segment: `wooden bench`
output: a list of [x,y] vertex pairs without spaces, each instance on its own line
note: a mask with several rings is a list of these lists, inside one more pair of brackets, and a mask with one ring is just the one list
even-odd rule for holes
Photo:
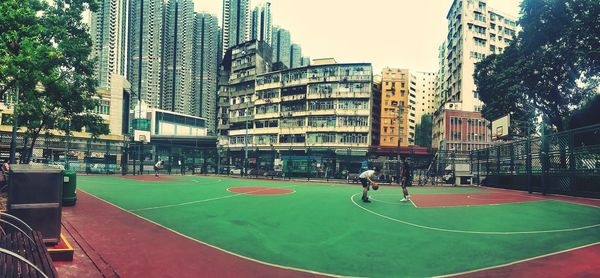
[[50,278],[59,277],[53,265],[49,254],[44,243],[40,232],[31,230],[29,226],[17,218],[4,213],[0,213],[0,227],[2,228],[0,232],[0,277],[16,277],[41,278],[46,277]]

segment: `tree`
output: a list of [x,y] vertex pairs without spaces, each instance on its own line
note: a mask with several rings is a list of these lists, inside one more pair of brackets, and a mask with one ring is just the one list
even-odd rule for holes
[[522,29],[515,41],[502,54],[489,56],[476,65],[475,74],[477,91],[486,105],[484,109],[484,117],[496,116],[502,112],[513,111],[526,118],[533,107],[543,114],[558,131],[568,128],[567,120],[578,105],[598,92],[600,67],[600,25],[598,21],[600,13],[600,2],[596,0],[524,0],[521,5],[521,18],[519,22]]
[[[93,0],[55,0],[52,5],[43,4],[35,0],[29,0],[23,5],[20,0],[8,0],[2,8],[11,9],[0,15],[13,17],[23,24],[12,24],[4,28],[14,36],[1,36],[3,44],[9,46],[0,50],[12,54],[11,59],[18,62],[27,61],[11,66],[9,60],[3,60],[1,66],[0,84],[5,84],[6,91],[11,90],[10,83],[17,83],[21,92],[16,114],[21,125],[26,127],[27,137],[31,139],[29,152],[23,155],[23,162],[28,163],[31,158],[31,153],[37,139],[42,132],[47,132],[51,129],[61,130],[68,134],[75,130],[85,130],[95,136],[109,132],[100,116],[93,112],[100,98],[96,91],[97,81],[94,76],[94,61],[90,57],[92,42],[86,26],[82,21],[82,15],[87,7],[95,11],[96,5]],[[11,50],[11,45],[16,45],[15,49],[22,49],[18,54]],[[10,28],[25,28],[26,31],[14,30]],[[5,22],[4,18],[0,17],[0,22]]]

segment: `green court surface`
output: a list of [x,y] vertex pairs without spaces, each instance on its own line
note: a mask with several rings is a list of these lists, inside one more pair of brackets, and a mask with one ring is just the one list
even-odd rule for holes
[[[381,277],[419,277],[452,274],[508,263],[594,243],[600,242],[600,208],[552,200],[493,205],[416,208],[411,202],[398,202],[403,193],[400,188],[383,186],[377,191],[369,191],[374,202],[365,204],[360,201],[361,185],[335,185],[209,177],[179,177],[172,181],[147,182],[107,176],[79,176],[78,188],[135,214],[195,239],[240,255],[273,264],[335,275]],[[464,193],[477,194],[486,192],[477,188],[410,188],[411,194],[447,194],[442,198],[452,198],[452,194]],[[293,193],[278,195],[251,195],[229,192],[228,187],[257,187],[293,189]]]

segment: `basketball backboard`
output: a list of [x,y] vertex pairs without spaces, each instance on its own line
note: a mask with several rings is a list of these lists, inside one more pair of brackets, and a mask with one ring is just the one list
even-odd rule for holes
[[507,138],[509,134],[510,124],[510,114],[506,115],[493,121],[492,122],[492,138],[493,140],[497,140]]
[[134,141],[137,142],[149,143],[150,141],[150,132],[148,131],[138,130],[134,130]]

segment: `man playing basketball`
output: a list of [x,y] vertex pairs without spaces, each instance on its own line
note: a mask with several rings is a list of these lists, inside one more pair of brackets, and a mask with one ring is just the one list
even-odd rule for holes
[[374,170],[367,170],[363,172],[359,175],[359,178],[362,184],[363,188],[363,192],[362,201],[367,203],[371,202],[368,198],[367,193],[371,184],[372,184],[375,191],[378,187],[377,183],[373,182],[374,177],[378,174],[379,170],[378,168],[374,168]]
[[401,177],[402,181],[401,184],[403,191],[404,198],[400,201],[404,202],[409,200],[410,196],[406,187],[412,184],[412,173],[409,165],[405,157],[401,157],[402,164],[402,168]]
[[163,164],[164,164],[164,161],[162,160],[158,161],[154,166],[155,176],[158,177],[159,170],[161,169]]

